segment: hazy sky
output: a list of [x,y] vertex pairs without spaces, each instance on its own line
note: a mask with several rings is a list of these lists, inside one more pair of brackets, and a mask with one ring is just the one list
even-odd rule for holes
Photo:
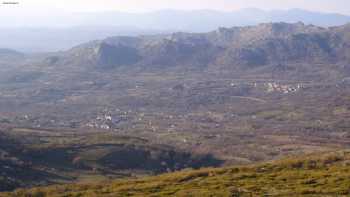
[[[83,24],[78,21],[83,19],[78,19],[76,12],[94,12],[111,11],[134,12],[146,12],[165,9],[191,10],[204,9],[212,9],[226,11],[230,11],[245,8],[257,8],[265,10],[280,9],[288,9],[299,8],[313,11],[339,13],[350,15],[350,0],[0,0],[0,27],[27,26],[56,26],[58,27]],[[89,21],[85,21],[85,24]]]
[[[142,12],[163,9],[184,9],[188,10],[195,9],[213,9],[230,11],[228,10],[236,10],[242,8],[252,7],[269,10],[272,9],[283,9],[300,8],[314,11],[331,12],[335,12],[350,15],[350,0],[0,0],[0,14],[23,15],[38,15],[44,13],[46,14],[58,12],[62,10],[69,12],[84,12],[112,10],[131,12]],[[19,5],[13,5],[3,4],[3,2],[19,2]]]

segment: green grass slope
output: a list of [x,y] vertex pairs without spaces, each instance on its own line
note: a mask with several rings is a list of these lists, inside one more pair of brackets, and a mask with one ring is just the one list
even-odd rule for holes
[[4,193],[0,194],[1,197],[12,197],[16,196],[35,197],[42,197],[46,196],[55,197],[102,196],[196,196],[204,197],[207,196],[350,196],[350,151],[340,151],[338,152],[326,153],[315,155],[309,155],[297,158],[289,158],[279,161],[247,166],[241,166],[225,168],[210,168],[198,170],[188,170],[156,176],[137,179],[119,180],[112,182],[106,182],[90,184],[59,185],[47,187],[28,189],[21,189],[11,193]]

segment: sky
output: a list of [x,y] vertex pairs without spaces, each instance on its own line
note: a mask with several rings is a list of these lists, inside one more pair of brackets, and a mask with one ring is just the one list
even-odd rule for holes
[[81,24],[75,16],[82,16],[76,13],[92,12],[115,11],[134,13],[140,13],[149,12],[166,9],[187,10],[192,10],[207,9],[223,11],[232,11],[247,8],[256,8],[264,10],[284,10],[296,8],[312,11],[343,14],[350,15],[350,0],[0,0],[0,27],[17,27],[22,26],[41,27],[54,26],[59,27],[68,26],[76,24]]
[[[211,9],[227,11],[235,10],[245,8],[257,8],[266,10],[277,9],[287,9],[298,8],[314,11],[338,13],[350,15],[350,0],[0,0],[0,15],[5,14],[15,16],[42,15],[43,14],[53,14],[57,12],[89,12],[108,11],[139,12],[146,12],[163,9],[179,9],[183,10],[204,9]],[[4,2],[18,2],[18,4],[4,4]]]

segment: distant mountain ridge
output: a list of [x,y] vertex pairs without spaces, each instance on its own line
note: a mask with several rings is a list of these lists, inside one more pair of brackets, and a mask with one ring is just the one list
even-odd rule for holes
[[268,65],[276,65],[290,62],[329,63],[350,62],[349,51],[350,51],[349,40],[349,25],[329,28],[320,27],[312,25],[306,25],[302,23],[266,23],[255,26],[223,28],[207,33],[175,33],[167,35],[131,37],[113,37],[99,41],[95,41],[77,46],[65,52],[59,53],[55,56],[49,58],[57,60],[52,65],[70,66],[74,65],[79,66],[103,68],[113,68],[122,66],[155,67],[172,67],[176,66],[209,67],[211,66],[238,67],[244,68]]
[[10,49],[4,48],[0,48],[0,58],[1,60],[5,60],[22,59],[24,56],[24,54],[20,52]]
[[[225,27],[255,25],[262,23],[277,22],[295,23],[300,22],[324,27],[344,25],[350,21],[350,16],[338,14],[314,12],[300,9],[266,11],[252,8],[229,12],[225,12],[212,10],[195,10],[191,11],[175,10],[163,10],[146,13],[101,12],[93,13],[75,13],[69,16],[54,16],[43,19],[34,19],[26,18],[19,20],[16,24],[23,27],[20,28],[16,27],[6,28],[6,24],[8,24],[7,17],[0,17],[1,30],[0,33],[0,40],[2,40],[0,47],[32,52],[45,52],[50,51],[65,50],[78,44],[115,35],[133,36],[174,32],[180,31],[189,32],[205,32],[212,31],[220,27]],[[37,22],[31,26],[27,26],[33,21]],[[63,24],[57,28],[54,24]]]

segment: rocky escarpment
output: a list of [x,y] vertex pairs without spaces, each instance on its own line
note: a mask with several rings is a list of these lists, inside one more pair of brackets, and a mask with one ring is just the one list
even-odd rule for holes
[[330,28],[323,28],[311,25],[305,25],[301,23],[292,24],[284,23],[269,23],[256,26],[225,28],[221,28],[217,31],[199,34],[187,33],[176,33],[169,35],[130,37],[113,37],[105,40],[92,42],[78,46],[55,57],[48,57],[49,63],[65,65],[70,65],[83,66],[88,65],[100,68],[111,68],[123,66],[162,67],[187,66],[204,67],[209,65],[242,66],[246,68],[288,62],[327,62],[332,63],[349,61],[349,30],[348,25]]

